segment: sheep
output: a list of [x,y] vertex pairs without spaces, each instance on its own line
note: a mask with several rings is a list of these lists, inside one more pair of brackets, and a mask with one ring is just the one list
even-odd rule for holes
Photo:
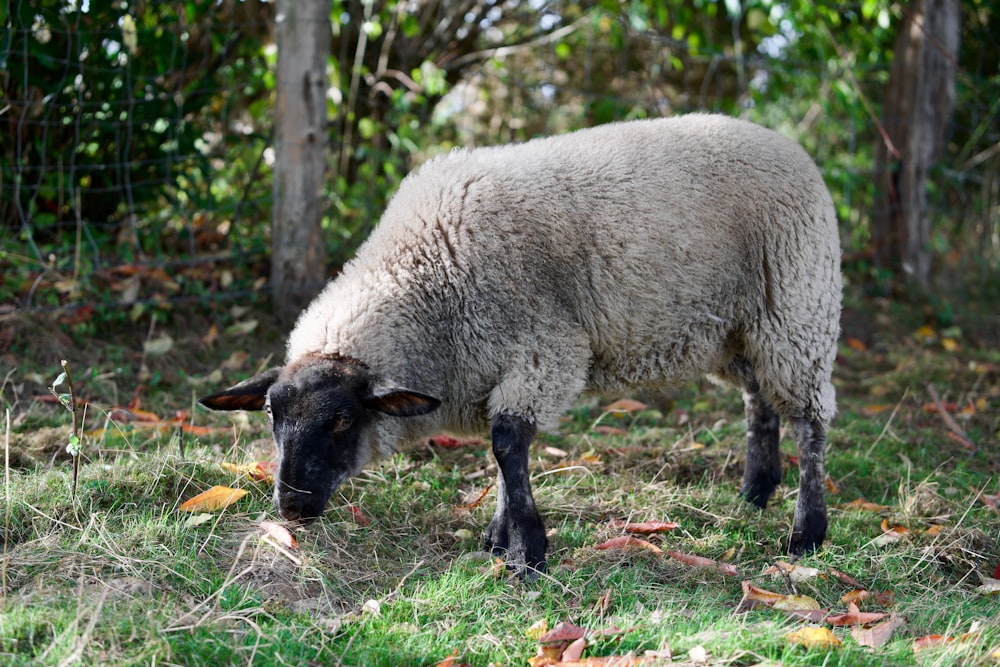
[[752,123],[711,114],[693,115],[616,123],[519,144],[456,151],[431,160],[405,178],[373,232],[342,271],[302,313],[288,339],[286,363],[200,400],[209,409],[267,411],[279,455],[273,503],[282,518],[305,522],[321,515],[334,489],[373,460],[390,455],[397,447],[437,432],[480,433],[488,427],[498,468],[496,509],[484,534],[487,547],[522,577],[533,578],[545,570],[546,533],[532,495],[528,468],[530,444],[538,430],[551,429],[584,389],[607,392],[666,387],[706,375],[743,389],[748,451],[741,495],[762,509],[781,480],[779,422],[791,423],[799,452],[800,488],[787,550],[800,555],[820,547],[826,535],[824,448],[827,427],[836,410],[831,374],[838,340],[841,290],[839,235],[831,198],[814,163],[797,143]]

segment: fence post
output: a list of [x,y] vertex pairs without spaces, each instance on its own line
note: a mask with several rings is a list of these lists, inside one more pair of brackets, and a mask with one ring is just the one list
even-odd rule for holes
[[280,320],[290,321],[319,290],[325,281],[325,247],[322,231],[322,218],[325,207],[323,192],[327,158],[327,65],[331,41],[331,0],[278,0],[276,7],[277,66],[275,116],[275,165],[273,179],[271,278],[273,308]]

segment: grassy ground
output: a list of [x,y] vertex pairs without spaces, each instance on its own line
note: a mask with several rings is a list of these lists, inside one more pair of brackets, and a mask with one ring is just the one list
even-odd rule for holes
[[[994,503],[1000,488],[1000,391],[995,309],[984,307],[977,325],[944,326],[883,301],[854,303],[846,321],[837,375],[841,412],[831,431],[829,451],[831,530],[824,550],[797,563],[819,571],[814,577],[764,574],[782,555],[794,508],[797,470],[788,460],[784,484],[763,514],[746,507],[736,496],[744,457],[742,409],[738,393],[699,383],[664,396],[635,396],[650,407],[621,416],[603,410],[612,397],[584,397],[556,434],[542,437],[534,449],[532,485],[550,531],[549,574],[532,585],[509,579],[480,548],[495,496],[490,489],[496,467],[485,446],[444,447],[423,442],[342,487],[322,520],[297,534],[293,550],[260,535],[260,521],[272,516],[269,485],[222,469],[220,462],[245,463],[270,459],[267,425],[259,415],[221,415],[193,409],[194,397],[246,376],[281,355],[281,336],[262,311],[240,310],[183,318],[175,312],[164,323],[85,329],[7,318],[1,357],[5,448],[0,596],[0,664],[203,665],[434,665],[449,659],[472,665],[525,665],[540,649],[539,632],[566,620],[591,631],[584,657],[640,655],[657,650],[660,662],[723,665],[1000,665],[1000,598],[988,588],[1000,561],[1000,517]],[[744,599],[743,582],[778,593],[808,595],[834,615],[848,610],[842,596],[860,587],[873,593],[860,608],[906,620],[877,649],[860,646],[851,628],[799,620],[780,610]],[[709,566],[697,568],[648,548],[596,550],[600,543],[625,533],[618,520],[677,522],[676,530],[641,537],[659,548],[735,564],[738,577]],[[47,395],[67,358],[83,421],[79,475],[74,492],[72,463],[65,451],[72,430],[70,413]],[[189,514],[178,510],[182,502],[215,484],[245,488],[248,495],[222,511]],[[841,645],[806,649],[786,635],[811,626],[831,628]],[[915,639],[946,634],[952,641],[916,651]],[[862,498],[884,508],[854,509],[846,504]]]

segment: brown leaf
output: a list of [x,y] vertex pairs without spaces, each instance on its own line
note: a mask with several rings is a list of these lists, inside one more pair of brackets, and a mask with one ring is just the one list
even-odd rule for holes
[[663,552],[660,548],[653,544],[645,540],[631,536],[618,536],[594,547],[597,549],[605,550],[610,549],[618,549],[639,548],[648,550],[658,554]]
[[750,601],[768,606],[772,606],[777,602],[785,598],[784,594],[775,593],[752,585],[748,579],[741,582],[744,598],[744,600]]
[[859,498],[855,500],[847,503],[840,504],[841,509],[849,511],[860,511],[881,512],[890,509],[889,507],[866,501],[863,499]]
[[863,589],[864,587],[858,580],[847,574],[838,570],[830,568],[827,571],[830,575],[836,578],[845,584],[853,586],[858,589]]
[[861,625],[867,625],[883,619],[887,615],[886,613],[866,612],[860,612],[856,604],[852,602],[848,606],[848,612],[844,614],[832,615],[826,618],[827,623],[834,626]]
[[352,517],[357,524],[361,526],[369,526],[371,523],[370,519],[366,516],[358,506],[351,504],[348,507]]
[[909,529],[900,525],[891,525],[888,523],[888,519],[883,519],[881,523],[881,528],[883,533],[901,537],[906,535],[909,533]]
[[851,337],[846,337],[845,341],[848,347],[854,350],[859,351],[863,351],[867,350],[867,345],[861,340],[857,338]]
[[609,526],[613,529],[624,529],[626,532],[640,534],[651,534],[665,532],[675,529],[680,526],[677,522],[661,521],[639,522],[630,522],[612,521]]
[[604,410],[608,412],[619,412],[632,413],[648,409],[647,404],[631,399],[624,398],[615,401],[605,406]]
[[479,506],[488,493],[493,488],[493,484],[490,484],[472,500],[469,502],[457,505],[457,508],[463,510],[472,510]]
[[594,606],[595,611],[602,617],[606,615],[611,606],[613,590],[610,586],[598,599]]
[[213,323],[205,334],[201,337],[201,341],[204,346],[211,348],[219,337],[219,331],[217,325]]
[[892,635],[896,629],[905,626],[905,620],[901,617],[894,615],[888,619],[867,629],[859,626],[856,626],[851,629],[852,636],[859,645],[876,649],[881,647],[891,639]]
[[913,641],[911,645],[913,651],[917,652],[932,647],[944,645],[953,642],[954,638],[950,636],[937,634],[930,634],[918,638]]
[[444,434],[440,434],[431,437],[427,440],[433,445],[445,448],[454,448],[472,445],[480,445],[484,444],[481,440],[473,439],[458,439]]
[[586,630],[569,622],[564,621],[559,623],[551,630],[543,634],[538,640],[541,644],[546,644],[566,642],[572,642],[585,636]]
[[863,416],[872,417],[893,408],[893,406],[889,404],[869,404],[859,408]]
[[571,642],[567,648],[562,653],[560,659],[562,662],[577,661],[581,660],[584,651],[587,646],[587,641],[585,636],[582,636]]
[[229,487],[216,485],[204,492],[193,497],[186,501],[180,506],[180,510],[187,512],[192,512],[202,510],[211,511],[225,508],[234,503],[244,496],[248,492],[244,489],[237,489]]
[[681,553],[676,551],[665,551],[664,553],[674,559],[684,563],[693,567],[705,567],[717,569],[726,574],[734,576],[738,574],[736,567],[732,564],[716,561],[708,558],[695,555]]

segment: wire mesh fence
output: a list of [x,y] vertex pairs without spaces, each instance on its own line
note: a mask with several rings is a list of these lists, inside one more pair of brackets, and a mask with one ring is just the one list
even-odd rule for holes
[[[147,305],[188,299],[235,298],[266,291],[271,190],[275,7],[271,3],[204,0],[185,5],[18,1],[0,19],[0,90],[0,223],[4,232],[0,302],[6,311]],[[792,135],[817,159],[835,196],[849,258],[864,257],[874,197],[872,176],[880,94],[888,76],[889,25],[862,38],[819,22],[812,32],[771,20],[778,28],[765,35],[751,30],[758,4],[745,2],[741,15],[727,15],[721,3],[634,3],[625,10],[571,3],[530,6],[442,0],[431,4],[333,2],[334,46],[331,53],[329,203],[326,226],[334,264],[345,259],[375,222],[387,198],[409,168],[435,152],[462,146],[518,140],[613,120],[705,110],[742,115]],[[944,264],[966,257],[996,267],[1000,200],[1000,110],[996,47],[981,42],[964,49],[957,83],[959,104],[949,129],[951,144],[930,185],[935,249]]]

